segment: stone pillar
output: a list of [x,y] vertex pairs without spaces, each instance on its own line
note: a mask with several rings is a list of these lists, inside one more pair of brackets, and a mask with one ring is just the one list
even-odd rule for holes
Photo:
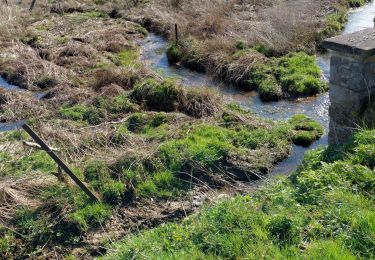
[[331,51],[330,88],[330,98],[331,104],[329,110],[330,119],[329,140],[329,144],[339,144],[343,143],[349,139],[353,132],[364,125],[370,125],[375,123],[375,115],[370,111],[373,111],[374,103],[371,97],[375,98],[375,29],[367,29],[362,31],[351,34],[339,36],[326,40],[322,45]]

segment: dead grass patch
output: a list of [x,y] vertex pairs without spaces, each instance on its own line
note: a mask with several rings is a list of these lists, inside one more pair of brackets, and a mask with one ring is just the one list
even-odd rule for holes
[[8,91],[1,94],[3,102],[0,106],[0,122],[7,122],[26,119],[30,117],[44,116],[48,114],[48,107],[46,103],[41,102],[30,93],[18,91]]
[[20,207],[37,208],[43,203],[35,198],[40,193],[43,189],[49,186],[57,183],[57,179],[51,175],[31,174],[33,175],[15,178],[9,177],[0,180],[0,223],[8,223],[14,216],[17,211]]
[[127,90],[131,89],[135,83],[137,81],[140,79],[141,75],[137,75],[131,70],[121,68],[109,67],[111,68],[104,69],[100,69],[94,73],[92,86],[95,91],[100,92],[102,88],[112,84],[115,84]]

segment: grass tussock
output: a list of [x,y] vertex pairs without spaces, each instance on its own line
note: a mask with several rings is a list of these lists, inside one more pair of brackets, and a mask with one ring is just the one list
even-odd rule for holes
[[299,52],[301,53],[292,53],[284,57],[271,59],[264,64],[256,66],[252,69],[248,83],[248,85],[258,90],[261,98],[264,100],[276,100],[285,97],[292,96],[315,95],[326,91],[328,88],[327,84],[320,77],[321,72],[319,67],[316,64],[315,57]]
[[151,79],[149,79],[137,85],[130,94],[130,97],[136,102],[144,105],[149,109],[159,111],[164,111],[168,112],[173,111],[181,111],[186,113],[187,115],[198,118],[215,115],[219,111],[222,104],[216,93],[205,89],[199,90],[200,89],[185,90],[180,86],[176,84],[173,80],[166,80],[161,82]]

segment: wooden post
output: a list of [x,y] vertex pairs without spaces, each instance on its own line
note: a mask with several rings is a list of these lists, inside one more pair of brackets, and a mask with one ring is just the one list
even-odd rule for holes
[[179,41],[178,36],[178,26],[179,25],[175,24],[175,44],[177,45]]
[[37,0],[32,0],[32,3],[31,3],[29,11],[31,12],[33,9],[35,5],[36,1]]
[[26,124],[25,123],[22,127],[34,140],[37,144],[39,144],[42,149],[47,152],[50,157],[55,161],[62,170],[66,172],[73,181],[90,197],[90,199],[96,202],[99,201],[99,200],[79,179],[57,155],[53,152],[50,148],[33,130]]

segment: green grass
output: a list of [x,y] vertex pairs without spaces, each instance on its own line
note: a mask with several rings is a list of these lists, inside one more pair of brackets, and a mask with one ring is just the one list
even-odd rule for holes
[[75,121],[83,121],[88,123],[89,124],[99,124],[101,121],[103,116],[102,111],[92,106],[88,106],[81,104],[76,104],[74,105],[63,105],[58,111],[60,117],[64,119],[67,119]]
[[137,186],[136,190],[136,194],[141,197],[149,197],[168,198],[172,198],[180,195],[185,189],[184,185],[177,178],[172,172],[168,171],[158,172],[153,174],[151,178],[148,179],[144,182]]
[[12,156],[5,152],[0,152],[0,160],[1,168],[0,177],[11,176],[18,176],[23,175],[26,173],[38,172],[45,173],[51,173],[57,171],[57,166],[45,151],[34,150],[27,156]]
[[121,94],[112,98],[100,97],[97,98],[95,104],[86,105],[78,103],[79,104],[65,104],[58,109],[58,116],[61,118],[92,125],[95,125],[100,123],[107,119],[107,120],[116,119],[128,113],[136,111],[138,109],[136,104],[132,103],[127,94]]
[[326,16],[325,25],[325,26],[324,30],[320,33],[318,37],[320,42],[321,41],[328,37],[329,37],[333,36],[342,31],[345,27],[346,21],[347,23],[349,7],[359,7],[364,5],[371,1],[367,0],[342,0],[342,1],[335,5],[332,12]]
[[288,178],[284,177],[265,186],[251,195],[244,195],[222,201],[177,224],[171,223],[127,237],[123,240],[114,244],[114,251],[103,259],[117,259],[144,258],[163,259],[167,258],[184,259],[236,259],[240,258],[255,259],[263,258],[276,259],[373,259],[375,255],[375,183],[374,166],[356,159],[359,155],[355,152],[361,144],[375,146],[375,130],[360,132],[344,147],[332,147],[308,152],[300,169]]
[[139,51],[135,49],[127,49],[120,51],[117,55],[117,61],[118,65],[125,67],[129,67],[133,66],[137,64],[139,55]]
[[281,98],[284,93],[288,95],[295,96],[314,95],[326,91],[328,88],[327,84],[321,80],[321,73],[320,68],[316,65],[315,56],[311,56],[303,52],[296,53],[292,53],[278,58],[272,58],[265,64],[255,66],[252,70],[248,84],[253,88],[258,89],[260,96],[263,100],[276,100]]
[[140,103],[146,105],[150,109],[160,111],[167,111],[165,112],[173,111],[178,109],[179,101],[183,94],[182,89],[175,84],[173,80],[166,80],[162,82],[157,81],[152,79],[149,79],[137,85],[136,85],[130,95],[130,96],[135,102]]
[[307,147],[317,140],[323,135],[324,131],[323,127],[317,122],[305,116],[305,115],[300,114],[292,117],[289,121],[292,127],[293,131],[293,135],[292,137],[293,143],[298,145],[305,146]]
[[41,191],[37,198],[46,202],[43,207],[36,209],[32,209],[25,207],[19,207],[15,215],[10,224],[13,231],[0,227],[0,257],[11,258],[15,256],[31,257],[32,258],[38,255],[43,247],[50,243],[57,244],[64,247],[74,246],[78,246],[82,244],[82,237],[87,232],[90,227],[96,227],[103,223],[111,214],[111,208],[107,205],[100,203],[92,203],[82,191],[75,187],[62,184],[55,184]]
[[[232,169],[233,165],[229,164],[230,158],[242,158],[252,166],[251,171],[261,174],[267,173],[275,162],[279,161],[287,156],[293,137],[294,130],[290,122],[282,123],[265,128],[248,128],[228,114],[222,116],[226,121],[225,127],[204,123],[183,125],[177,136],[170,140],[166,137],[168,133],[168,123],[171,119],[165,112],[151,114],[141,113],[133,113],[115,132],[113,140],[120,144],[124,143],[132,135],[137,134],[149,139],[157,138],[161,142],[152,158],[146,159],[136,154],[131,154],[123,156],[112,165],[108,165],[98,162],[89,163],[85,171],[85,180],[91,184],[93,188],[100,193],[104,192],[106,182],[113,186],[115,182],[120,181],[125,184],[124,191],[138,197],[170,198],[184,195],[186,191],[186,186],[183,179],[187,176],[186,173],[193,174],[200,179],[208,171],[226,173],[220,169]],[[307,118],[303,117],[306,123],[315,127],[319,124]],[[117,194],[114,203],[119,203],[121,199],[121,192],[112,192]],[[235,106],[232,113],[239,111],[245,114],[249,113]],[[306,129],[305,132],[315,131],[316,128]],[[297,118],[292,122],[297,126]],[[238,173],[244,171],[236,169]],[[271,148],[272,155],[268,154]]]
[[370,0],[346,0],[347,3],[352,7],[359,7],[365,5],[365,4],[370,2]]
[[263,101],[276,101],[282,98],[283,94],[282,88],[281,87],[274,76],[272,75],[267,75],[259,84],[258,88],[258,92],[260,97]]

